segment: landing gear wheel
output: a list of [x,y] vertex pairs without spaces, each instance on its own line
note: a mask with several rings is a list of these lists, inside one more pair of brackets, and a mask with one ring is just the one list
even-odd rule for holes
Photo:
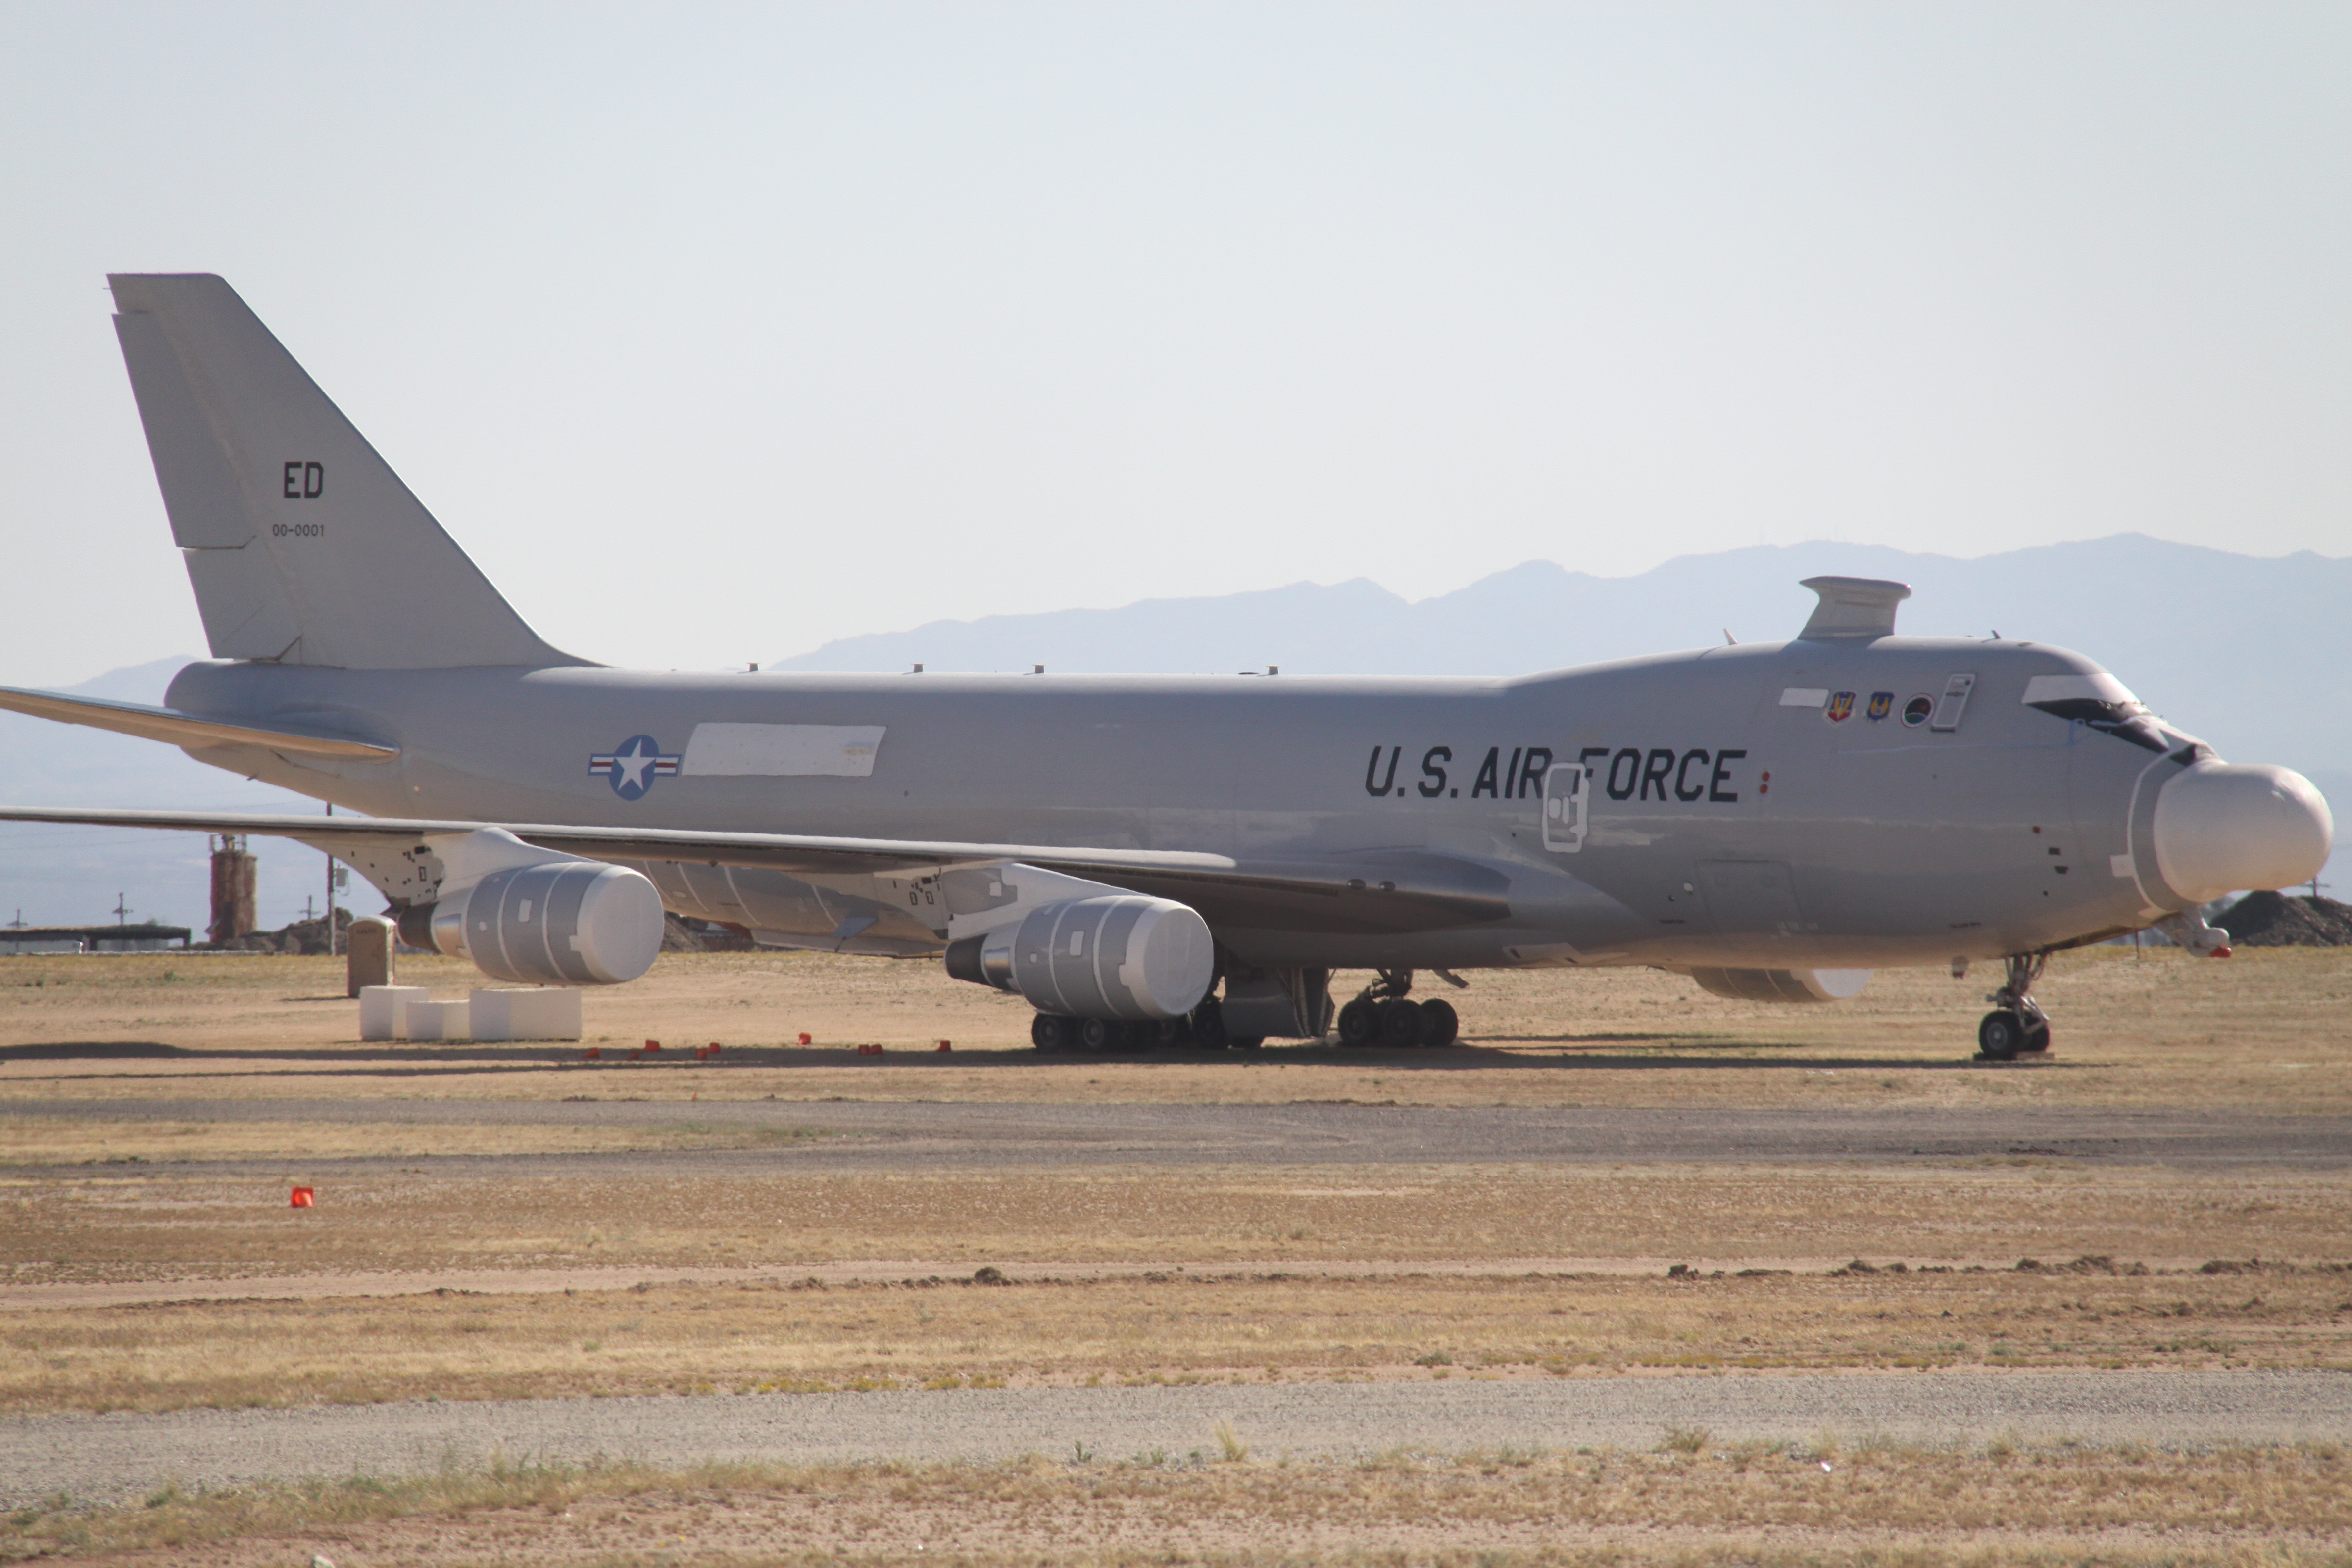
[[1379,1004],[1360,996],[1345,1005],[1339,1011],[1337,1022],[1338,1041],[1343,1047],[1356,1048],[1369,1047],[1376,1043],[1380,1031]]
[[1186,1020],[1181,1017],[1158,1020],[1141,1026],[1144,1045],[1147,1048],[1173,1047],[1182,1043],[1186,1035]]
[[1191,1035],[1193,1043],[1203,1048],[1214,1050],[1226,1048],[1229,1042],[1223,1022],[1220,1002],[1212,997],[1203,1000],[1195,1007],[1191,1016]]
[[1442,1047],[1453,1046],[1458,1036],[1459,1020],[1455,1008],[1442,999],[1433,999],[1419,1004],[1421,1016],[1419,1044],[1425,1047]]
[[2032,986],[2044,971],[2050,954],[2044,952],[2011,954],[2004,958],[2005,982],[1990,998],[1995,1009],[1979,1023],[1979,1044],[1984,1058],[2008,1062],[2022,1053],[2047,1052],[2052,1034],[2047,1016],[2032,996]]
[[1391,1047],[1410,1047],[1420,1045],[1423,1026],[1423,1005],[1402,997],[1377,1004],[1381,1045]]
[[1079,1022],[1077,1037],[1084,1048],[1089,1051],[1106,1050],[1123,1044],[1123,1031],[1118,1021],[1089,1017]]
[[2026,1049],[2027,1030],[2024,1018],[2016,1011],[2003,1008],[1988,1013],[1980,1022],[1979,1029],[1979,1049],[1986,1059],[2000,1061],[2012,1061],[2021,1051]]
[[1039,1051],[1049,1052],[1068,1050],[1074,1047],[1076,1020],[1041,1012],[1033,1018],[1031,1034],[1033,1045]]

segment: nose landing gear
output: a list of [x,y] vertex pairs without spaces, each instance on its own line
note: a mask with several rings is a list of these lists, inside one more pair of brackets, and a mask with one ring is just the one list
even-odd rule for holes
[[1984,1060],[2010,1061],[2023,1054],[2047,1052],[2052,1033],[2047,1016],[2031,995],[2031,989],[2045,969],[2049,954],[2045,952],[2010,955],[2005,959],[2006,983],[1989,998],[1996,1005],[1979,1024],[1979,1050]]

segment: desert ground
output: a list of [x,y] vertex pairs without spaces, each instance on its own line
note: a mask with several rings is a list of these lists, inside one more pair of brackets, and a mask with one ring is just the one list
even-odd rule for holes
[[[2352,959],[2322,949],[2244,952],[2220,963],[2112,947],[2061,956],[2041,989],[2057,1032],[2047,1061],[1973,1061],[1986,976],[1882,973],[1855,1002],[1810,1009],[1734,1005],[1649,971],[1472,975],[1456,1049],[1040,1056],[1026,1045],[1027,1007],[919,963],[805,955],[668,955],[638,984],[590,994],[579,1045],[362,1045],[335,961],[189,954],[0,960],[0,1553],[145,1563],[782,1562],[2352,1561]],[[470,969],[404,957],[402,980],[462,994]]]

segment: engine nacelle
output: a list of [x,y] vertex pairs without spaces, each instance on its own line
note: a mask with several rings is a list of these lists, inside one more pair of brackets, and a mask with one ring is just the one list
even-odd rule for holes
[[466,889],[402,912],[400,934],[409,944],[469,959],[490,977],[522,984],[575,986],[622,984],[642,976],[658,955],[666,924],[661,897],[646,876],[625,868],[575,858],[492,871]]
[[1207,994],[1213,976],[1213,944],[1206,921],[1181,902],[1138,895],[1107,895],[1041,905],[1015,924],[950,943],[945,957],[950,975],[1018,994],[1042,1011],[1069,1016],[1143,1020],[1179,1017],[1190,1013]]
[[1863,990],[1873,973],[1872,970],[1696,968],[1688,972],[1703,989],[1716,995],[1745,1001],[1805,1004],[1850,999]]

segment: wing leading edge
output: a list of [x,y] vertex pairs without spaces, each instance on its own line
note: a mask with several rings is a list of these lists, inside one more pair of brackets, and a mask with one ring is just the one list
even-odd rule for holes
[[1502,869],[1477,860],[1422,851],[1402,851],[1299,860],[1243,860],[1213,853],[645,828],[641,829],[435,819],[0,806],[0,820],[287,837],[340,854],[332,845],[367,843],[382,850],[497,828],[540,847],[615,863],[674,861],[761,868],[807,876],[921,872],[961,866],[1019,862],[1199,905],[1211,919],[1242,924],[1288,923],[1304,917],[1325,929],[1383,930],[1486,923],[1508,917],[1511,878]]

